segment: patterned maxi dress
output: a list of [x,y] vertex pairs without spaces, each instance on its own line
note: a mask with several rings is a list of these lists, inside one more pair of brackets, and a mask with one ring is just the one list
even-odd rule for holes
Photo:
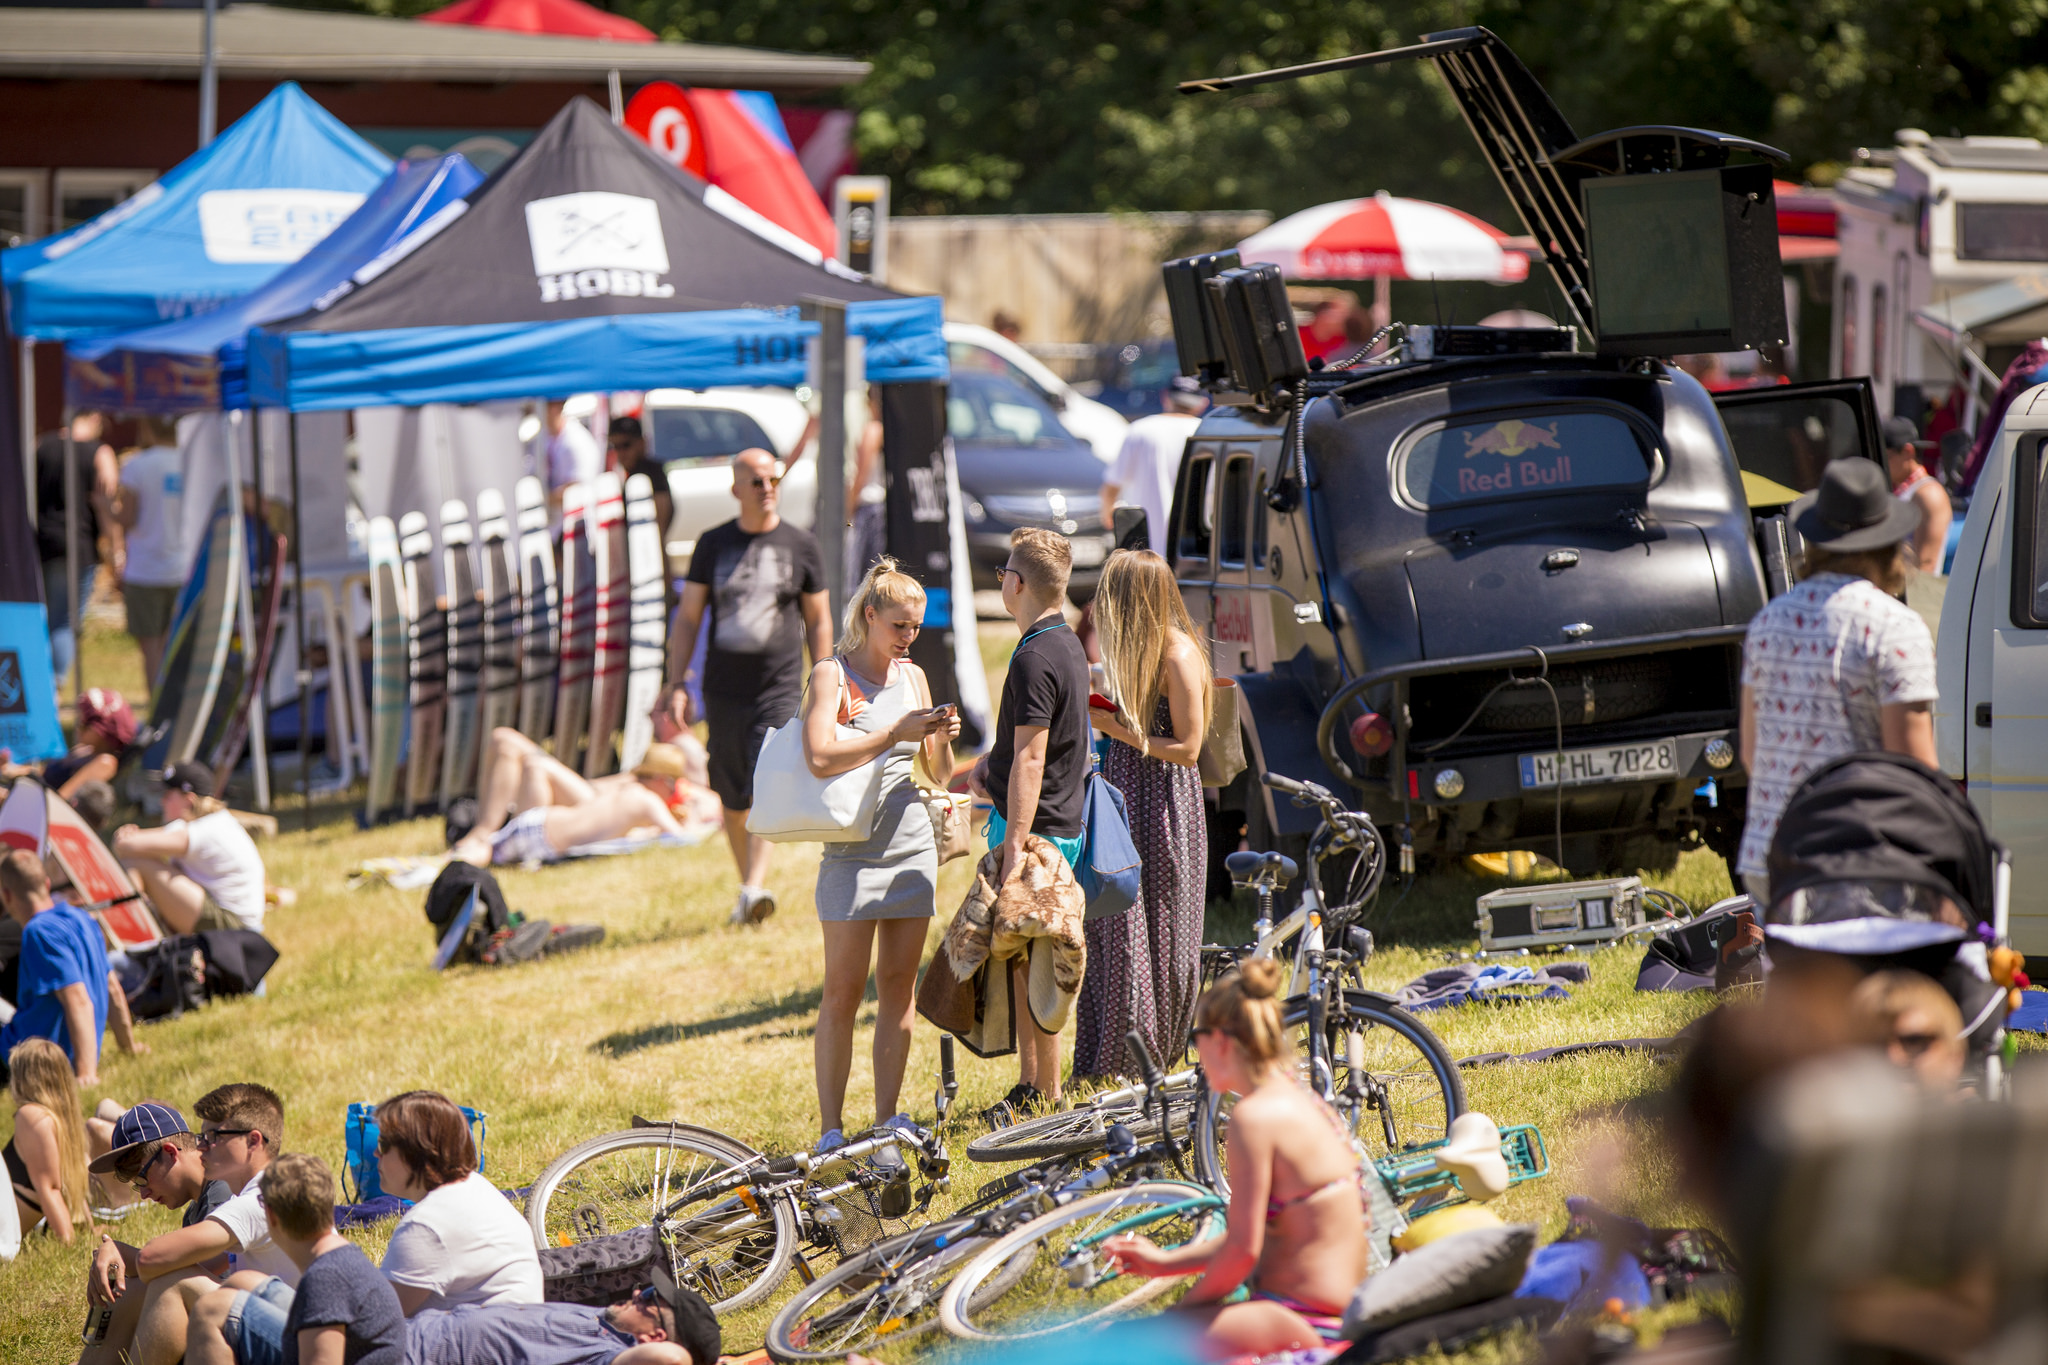
[[[1168,1067],[1186,1048],[1198,992],[1207,860],[1207,830],[1198,770],[1147,756],[1120,741],[1110,741],[1103,775],[1125,795],[1133,838],[1142,860],[1141,895],[1124,915],[1087,923],[1087,969],[1079,999],[1074,1075],[1079,1076],[1135,1076],[1124,1038],[1135,1027]],[[1169,704],[1160,697],[1150,734],[1170,739],[1172,730]]]

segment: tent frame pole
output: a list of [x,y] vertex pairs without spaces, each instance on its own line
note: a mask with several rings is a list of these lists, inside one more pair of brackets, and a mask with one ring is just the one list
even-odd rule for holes
[[76,437],[74,409],[67,403],[63,409],[63,426],[65,441],[65,455],[61,476],[64,512],[67,625],[73,649],[71,667],[75,705],[82,692],[82,655],[80,585],[79,580],[80,532],[76,483],[76,457],[79,444]]
[[[268,677],[253,678],[248,725],[251,764],[258,811],[271,810],[272,775],[270,769],[267,732]],[[270,537],[265,502],[261,409],[253,404],[248,408],[252,455],[252,482],[257,520],[261,533],[258,539],[260,563],[267,563]],[[252,668],[262,649],[254,631],[254,579],[246,579],[242,610],[246,666]],[[241,571],[248,573],[246,558]]]
[[819,323],[816,378],[821,404],[818,429],[817,504],[814,526],[824,564],[832,621],[837,622],[843,617],[848,591],[845,548],[847,523],[845,490],[847,362],[846,303],[807,295],[799,300],[802,319]]
[[22,336],[19,340],[20,398],[19,421],[23,471],[25,483],[25,503],[31,528],[36,527],[38,516],[36,488],[35,451],[36,447],[34,339]]
[[[307,653],[305,601],[303,579],[302,520],[298,430],[295,411],[287,409],[289,462],[292,508],[292,529],[290,548],[292,562],[295,627],[299,765],[303,827],[310,830],[312,823],[310,787],[309,726],[309,693],[311,674]],[[330,708],[334,694],[332,671],[335,661],[330,657]]]

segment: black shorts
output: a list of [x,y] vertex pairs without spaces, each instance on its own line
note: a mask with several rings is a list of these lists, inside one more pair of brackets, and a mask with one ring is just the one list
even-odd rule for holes
[[797,713],[798,697],[781,693],[766,698],[728,698],[706,693],[702,702],[708,730],[708,782],[727,810],[744,811],[752,806],[754,769],[767,731],[789,722]]

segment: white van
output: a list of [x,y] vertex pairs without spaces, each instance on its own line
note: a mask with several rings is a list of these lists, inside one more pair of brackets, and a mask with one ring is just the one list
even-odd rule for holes
[[2044,483],[2044,459],[2048,459],[2048,385],[2021,394],[2011,406],[1979,476],[1952,566],[1937,642],[1938,699],[1935,716],[1937,748],[1946,772],[1964,784],[1972,801],[2013,857],[2010,933],[2012,944],[2026,954],[2048,954],[2048,483]]

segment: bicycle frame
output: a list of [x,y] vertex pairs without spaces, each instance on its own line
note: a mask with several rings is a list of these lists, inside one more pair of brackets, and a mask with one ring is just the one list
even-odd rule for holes
[[[859,1177],[826,1187],[816,1183],[816,1176],[881,1152],[911,1146],[921,1168],[939,1167],[923,1202],[928,1207],[931,1192],[946,1186],[943,1156],[936,1158],[910,1135],[894,1129],[819,1154],[806,1151],[777,1158],[762,1157],[730,1172],[719,1182],[697,1186],[659,1210],[657,1224],[678,1223],[695,1238],[710,1234],[727,1240],[773,1223],[769,1205],[779,1198],[793,1201],[803,1230],[809,1231],[814,1208],[884,1181]],[[684,1207],[710,1198],[720,1201],[710,1208],[684,1217]],[[722,1217],[742,1209],[746,1211],[738,1217]]]

